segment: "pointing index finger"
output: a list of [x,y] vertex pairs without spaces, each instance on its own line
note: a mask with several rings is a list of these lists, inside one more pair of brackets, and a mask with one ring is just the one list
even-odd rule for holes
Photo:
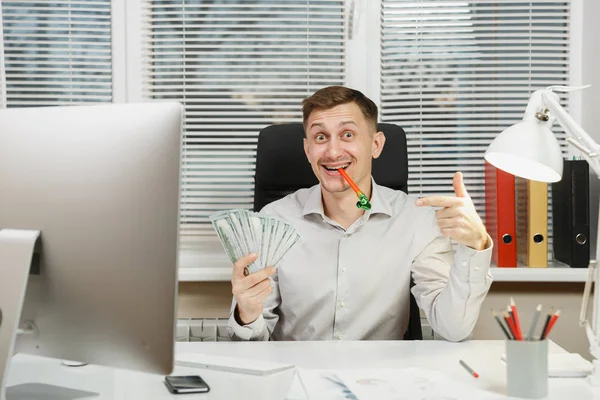
[[422,206],[445,207],[451,207],[458,206],[462,205],[462,199],[457,197],[443,196],[428,196],[418,199],[416,202],[417,206]]

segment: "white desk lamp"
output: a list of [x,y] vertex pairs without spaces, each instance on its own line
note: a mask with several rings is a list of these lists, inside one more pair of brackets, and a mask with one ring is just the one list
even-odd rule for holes
[[[567,135],[566,140],[580,151],[598,177],[600,178],[600,144],[596,143],[573,119],[560,104],[558,95],[554,92],[567,92],[586,88],[590,85],[579,87],[552,86],[545,89],[535,91],[530,98],[523,120],[505,130],[495,138],[485,153],[485,159],[496,167],[514,175],[527,179],[551,183],[561,180],[563,168],[563,159],[559,144],[551,129],[555,119],[563,127]],[[590,352],[594,359],[594,368],[589,378],[592,385],[600,385],[600,319],[597,315],[600,311],[600,290],[595,289],[592,320],[593,330],[587,319],[587,311],[592,281],[600,285],[600,269],[596,267],[596,260],[590,260],[588,277],[585,285],[579,324],[584,327],[590,344]],[[596,249],[597,257],[600,251],[600,211],[599,214]]]

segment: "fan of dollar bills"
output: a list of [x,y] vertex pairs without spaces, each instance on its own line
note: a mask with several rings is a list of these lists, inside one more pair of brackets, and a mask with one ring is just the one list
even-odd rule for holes
[[210,219],[226,252],[232,263],[253,252],[258,254],[258,259],[245,269],[246,276],[268,266],[275,266],[292,247],[300,240],[300,236],[293,226],[281,220],[250,211],[241,209],[223,211],[212,215]]

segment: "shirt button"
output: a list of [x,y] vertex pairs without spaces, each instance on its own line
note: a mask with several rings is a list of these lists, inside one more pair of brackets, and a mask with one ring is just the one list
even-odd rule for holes
[[466,261],[462,261],[461,264],[464,268],[465,267],[467,266],[467,262]]
[[347,268],[346,267],[342,267],[341,270],[342,272],[346,272]]
[[343,234],[345,235],[342,237],[347,238],[351,235],[347,234]]
[[343,308],[345,306],[345,302],[341,301],[340,303],[340,307]]
[[342,340],[342,335],[340,334],[338,334],[337,337],[338,340]]
[[475,266],[474,269],[475,271],[479,271],[480,267],[479,269],[479,266]]

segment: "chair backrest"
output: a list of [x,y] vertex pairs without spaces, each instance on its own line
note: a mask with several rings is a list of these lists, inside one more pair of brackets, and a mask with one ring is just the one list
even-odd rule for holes
[[[304,130],[301,122],[292,124],[274,125],[266,127],[260,132],[258,140],[255,180],[254,210],[260,210],[267,204],[283,197],[299,189],[313,186],[318,182],[306,158],[303,148]],[[403,129],[394,124],[380,123],[377,128],[386,135],[386,141],[381,156],[373,161],[372,175],[378,184],[397,190],[407,192],[408,166],[406,137]]]
[[[272,125],[263,129],[259,134],[257,149],[255,178],[254,201],[254,210],[258,211],[268,204],[300,189],[310,187],[318,183],[310,165],[303,150],[304,129],[300,122],[290,124]],[[408,193],[408,164],[406,134],[402,128],[394,124],[380,123],[377,128],[384,133],[386,137],[384,148],[379,158],[373,160],[372,174],[376,182],[380,185]],[[419,309],[413,296],[410,293],[410,310],[409,325],[404,340],[422,340],[422,335]]]

